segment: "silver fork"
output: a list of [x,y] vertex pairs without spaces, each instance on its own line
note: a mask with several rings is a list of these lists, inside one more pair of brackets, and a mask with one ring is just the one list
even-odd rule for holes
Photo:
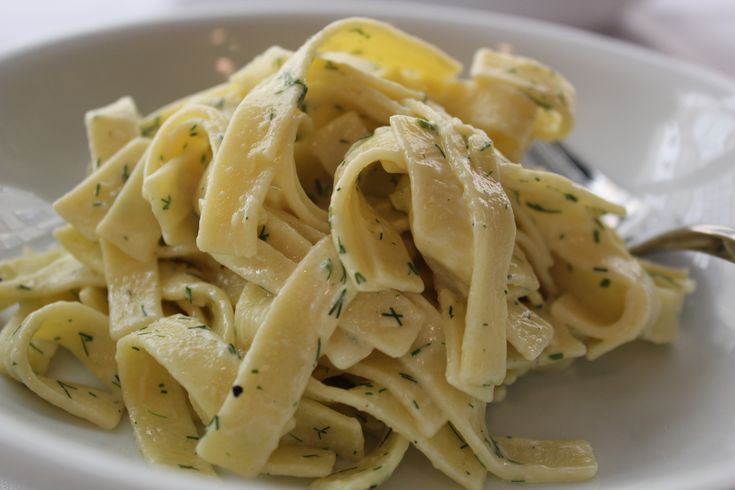
[[589,165],[572,152],[567,146],[561,143],[536,142],[528,151],[528,160],[531,165],[560,174],[587,188],[606,199],[624,206],[627,212],[625,217],[608,215],[603,218],[606,224],[616,229],[626,241],[632,253],[636,255],[642,255],[662,251],[683,250],[703,252],[735,263],[735,228],[707,224],[681,227],[657,234],[643,241],[638,241],[634,238],[646,223],[656,219],[657,211],[638,198],[632,195],[600,171]]

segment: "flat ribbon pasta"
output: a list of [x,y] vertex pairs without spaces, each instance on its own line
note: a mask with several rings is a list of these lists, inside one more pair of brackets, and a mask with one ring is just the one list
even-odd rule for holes
[[[87,420],[105,429],[111,429],[117,426],[123,411],[117,367],[114,361],[115,345],[109,335],[107,317],[93,309],[75,302],[58,301],[42,307],[29,315],[6,338],[5,370],[13,377],[24,384],[36,394],[73,415]],[[41,351],[38,342],[62,346],[68,350],[94,374],[108,389],[104,390],[70,381],[66,381],[45,376],[43,370],[39,372],[34,371],[29,355],[29,350]]]
[[[53,232],[61,247],[0,262],[0,310],[9,309],[0,338],[0,370],[58,408],[110,431],[127,408],[140,452],[148,462],[213,475],[220,469],[249,477],[264,474],[313,478],[312,488],[371,488],[391,477],[411,444],[436,468],[464,488],[482,489],[488,474],[510,481],[559,482],[593,478],[598,466],[589,443],[581,440],[536,440],[496,434],[488,429],[487,404],[503,401],[509,387],[528,372],[564,368],[582,356],[593,359],[636,337],[658,343],[674,341],[684,297],[694,288],[685,272],[633,258],[601,216],[625,211],[560,176],[527,169],[516,163],[533,139],[562,139],[574,126],[575,91],[563,76],[533,59],[486,49],[477,50],[468,79],[460,78],[461,64],[441,51],[386,24],[356,17],[332,23],[293,52],[273,45],[220,84],[174,101],[142,118],[129,96],[85,115],[91,160],[86,178],[53,205],[68,224]],[[100,382],[97,388],[55,377],[53,360],[61,347],[72,352]]]

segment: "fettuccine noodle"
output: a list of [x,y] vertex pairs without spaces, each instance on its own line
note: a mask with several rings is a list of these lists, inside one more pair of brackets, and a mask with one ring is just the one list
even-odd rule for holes
[[[0,370],[58,408],[111,431],[127,410],[140,451],[148,462],[214,475],[219,468],[248,477],[266,474],[313,478],[312,488],[369,488],[388,479],[411,444],[424,454],[432,465],[464,488],[481,489],[488,473],[505,480],[535,482],[587,480],[598,468],[590,444],[581,440],[532,440],[488,433],[485,417],[486,405],[502,399],[508,386],[523,374],[583,357],[594,359],[633,339],[673,342],[683,298],[693,287],[686,273],[632,258],[617,234],[599,219],[606,213],[622,214],[625,210],[557,175],[526,168],[516,163],[533,139],[558,140],[574,127],[574,89],[562,75],[531,59],[486,49],[477,51],[468,79],[458,78],[462,65],[436,48],[380,22],[355,17],[330,24],[294,52],[271,47],[221,85],[176,101],[142,119],[130,97],[86,114],[91,160],[86,178],[53,205],[68,224],[54,233],[61,247],[0,263],[0,309],[17,305],[0,335]],[[48,366],[60,347],[68,350],[100,381],[97,387],[55,377]]]

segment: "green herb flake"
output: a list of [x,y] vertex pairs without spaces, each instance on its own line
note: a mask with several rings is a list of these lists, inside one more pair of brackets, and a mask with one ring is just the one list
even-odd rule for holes
[[57,379],[57,383],[62,389],[65,393],[67,397],[71,399],[72,397],[69,391],[70,390],[77,390],[77,387],[74,386],[63,382],[64,381],[58,380]]
[[525,95],[534,103],[539,107],[545,110],[549,110],[553,107],[547,102],[536,97],[528,92],[523,91],[521,92]]
[[327,271],[327,279],[328,281],[331,277],[333,269],[333,265],[331,259],[332,258],[327,258],[326,260],[322,262],[321,267],[325,270]]
[[593,267],[593,271],[598,272],[608,272],[608,268],[604,267]]
[[306,454],[301,457],[305,458],[311,458],[320,457],[318,456],[320,455],[311,453],[312,454]]
[[306,95],[308,91],[308,86],[304,82],[304,81],[298,78],[294,78],[290,73],[285,73],[281,76],[285,79],[284,85],[284,89],[277,91],[276,94],[279,94],[291,87],[297,87],[300,91],[299,96],[297,100],[297,105],[301,108],[303,108]]
[[413,262],[410,261],[406,264],[408,265],[409,275],[412,274],[419,276],[419,272],[416,266]]
[[607,288],[610,286],[611,282],[612,281],[608,278],[604,278],[599,282],[599,286],[603,288]]
[[338,242],[338,253],[340,254],[344,254],[346,253],[346,249],[344,245],[341,240],[341,236],[337,238]]
[[16,288],[17,290],[30,291],[33,289],[29,286],[23,284],[19,284]]
[[328,313],[330,316],[334,314],[335,318],[339,318],[341,314],[345,299],[347,290],[343,288],[340,294],[335,302],[330,309]]
[[454,314],[453,305],[450,305],[448,309],[448,315],[450,319],[453,319],[455,315]]
[[330,60],[326,60],[325,62],[324,69],[330,70],[334,70],[335,71],[339,69],[337,65],[333,62]]
[[413,376],[410,374],[402,372],[398,372],[401,377],[402,378],[413,383],[414,383],[418,384],[418,380]]
[[191,287],[187,285],[184,289],[185,291],[185,296],[187,301],[191,304],[193,303],[193,293]]
[[561,210],[555,209],[546,208],[540,204],[531,202],[526,202],[527,207],[536,211],[544,213],[554,214],[558,214],[562,212]]
[[95,189],[95,193],[93,194],[97,197],[99,196],[101,188],[101,184],[99,183],[97,183]]
[[352,29],[351,28],[350,32],[353,32],[367,39],[370,39],[371,36],[361,28],[359,27],[357,27]]
[[595,243],[600,243],[601,239],[600,233],[598,229],[595,229],[593,232],[593,239]]
[[355,275],[355,281],[358,285],[362,283],[367,282],[366,278],[360,272],[356,272]]
[[209,330],[209,327],[206,325],[202,324],[194,326],[188,327],[186,328],[189,329],[194,329]]
[[377,446],[378,448],[382,446],[387,440],[389,438],[393,431],[392,428],[388,428],[384,436],[378,444]]
[[424,129],[430,130],[432,131],[436,131],[436,126],[432,123],[424,119],[419,118],[418,117],[416,121],[418,126]]
[[148,137],[152,135],[157,131],[161,124],[161,116],[157,116],[152,122],[147,125],[141,127],[141,136]]
[[330,426],[326,426],[321,428],[316,427],[312,427],[312,431],[313,429],[317,434],[318,439],[321,440],[323,435],[326,435],[328,431],[330,428]]
[[410,355],[413,357],[414,357],[418,356],[423,349],[430,346],[433,343],[431,342],[427,342],[427,343],[411,351]]
[[172,198],[170,194],[165,198],[160,199],[163,204],[162,209],[163,210],[168,210],[170,207],[172,202]]
[[36,346],[33,342],[29,342],[29,346],[34,350],[40,354],[43,355],[44,353],[41,349]]
[[93,336],[90,335],[82,332],[79,332],[78,334],[80,338],[81,343],[86,356],[89,357],[88,347],[87,346],[87,342],[90,342],[94,340]]
[[403,314],[398,313],[393,307],[390,307],[388,312],[385,312],[381,313],[381,316],[386,317],[390,317],[395,319],[399,326],[403,326],[403,324],[401,320],[402,317],[403,319]]
[[325,190],[323,185],[320,179],[315,179],[315,191],[316,189],[318,195],[320,196],[324,196],[325,194]]
[[342,271],[340,279],[340,283],[342,284],[346,284],[347,280],[347,276],[346,269],[343,264],[341,267],[341,269]]
[[578,202],[578,199],[576,195],[569,193],[565,193],[564,196],[566,200],[574,202]]
[[564,353],[553,353],[555,354],[551,354],[547,357],[551,360],[560,360],[564,358]]

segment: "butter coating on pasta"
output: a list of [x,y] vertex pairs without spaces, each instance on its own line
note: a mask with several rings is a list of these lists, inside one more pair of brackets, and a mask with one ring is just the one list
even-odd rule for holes
[[[221,84],[175,101],[144,117],[128,96],[85,116],[91,158],[85,178],[53,205],[67,224],[54,232],[59,248],[0,262],[0,308],[9,310],[0,338],[0,371],[63,411],[111,431],[127,410],[141,454],[152,464],[213,475],[222,470],[250,478],[265,474],[310,478],[312,489],[371,488],[390,478],[411,444],[437,469],[463,488],[482,489],[489,474],[508,481],[559,482],[592,479],[598,467],[591,446],[584,440],[535,440],[490,433],[485,416],[488,403],[500,402],[518,377],[548,367],[564,367],[580,356],[594,359],[638,337],[656,343],[674,342],[684,297],[695,287],[686,272],[633,258],[618,235],[599,218],[625,211],[558,175],[525,168],[519,163],[533,139],[563,139],[574,126],[575,89],[560,73],[530,58],[483,48],[477,50],[468,79],[460,78],[461,64],[435,47],[383,23],[361,17],[332,22],[294,51],[272,46]],[[52,359],[61,347],[71,352],[97,380],[96,385],[55,376]]]

